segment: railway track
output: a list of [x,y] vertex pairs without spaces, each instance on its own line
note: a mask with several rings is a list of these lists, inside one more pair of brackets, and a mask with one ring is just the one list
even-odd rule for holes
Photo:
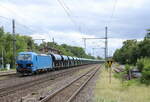
[[50,94],[46,96],[38,102],[72,102],[77,95],[90,80],[96,73],[100,68],[98,67],[94,67],[96,68],[93,68],[84,74],[73,80],[69,83],[65,85],[59,89]]
[[0,90],[0,97],[3,97],[9,95],[18,91],[30,88],[36,85],[41,84],[47,81],[49,81],[61,76],[66,75],[75,71],[77,71],[82,68],[76,68],[74,69],[70,70],[72,69],[65,71],[65,70],[61,72],[57,73],[50,74],[41,78],[34,80],[22,83],[8,87],[2,88]]

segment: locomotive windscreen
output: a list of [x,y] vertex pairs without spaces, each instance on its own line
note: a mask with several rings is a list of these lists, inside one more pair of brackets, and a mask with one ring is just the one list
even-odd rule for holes
[[22,54],[18,56],[17,60],[31,60],[32,59],[30,54]]

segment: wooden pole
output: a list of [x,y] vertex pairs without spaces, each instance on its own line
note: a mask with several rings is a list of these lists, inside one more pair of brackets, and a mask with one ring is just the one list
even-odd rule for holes
[[109,82],[111,85],[111,81],[112,77],[111,79],[112,74],[111,76],[112,72],[112,68],[110,66],[109,75]]

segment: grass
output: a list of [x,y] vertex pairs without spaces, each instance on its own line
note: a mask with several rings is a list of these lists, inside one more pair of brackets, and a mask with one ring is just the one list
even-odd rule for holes
[[106,70],[102,69],[96,84],[95,93],[94,102],[150,102],[150,86],[141,85],[141,84],[135,82],[138,82],[134,80],[132,81],[125,81],[123,82],[117,78],[113,77],[112,76],[112,81],[110,85],[109,80],[109,74]]
[[8,69],[4,68],[0,68],[0,71],[6,71]]
[[[7,69],[5,68],[0,68],[0,71],[7,71]],[[16,68],[10,68],[10,70],[16,70]]]

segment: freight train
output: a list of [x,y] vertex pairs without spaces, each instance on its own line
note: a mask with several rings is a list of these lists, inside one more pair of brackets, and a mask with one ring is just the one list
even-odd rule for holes
[[24,75],[35,74],[39,73],[40,72],[46,72],[51,70],[60,69],[68,68],[72,67],[79,66],[87,64],[94,64],[99,63],[104,61],[90,59],[80,58],[68,56],[56,54],[48,54],[50,55],[42,54],[38,54],[34,52],[20,52],[18,55],[16,63],[17,67],[16,69],[17,73]]

